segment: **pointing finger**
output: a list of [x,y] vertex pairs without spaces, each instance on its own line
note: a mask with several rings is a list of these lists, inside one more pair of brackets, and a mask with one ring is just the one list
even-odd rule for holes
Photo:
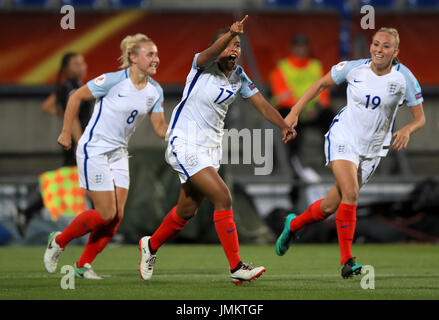
[[248,16],[249,15],[245,15],[245,17],[239,22],[242,24],[247,20]]

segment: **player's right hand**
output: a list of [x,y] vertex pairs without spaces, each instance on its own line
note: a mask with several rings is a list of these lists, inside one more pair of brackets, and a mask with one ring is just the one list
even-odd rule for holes
[[244,22],[247,20],[248,16],[249,15],[245,15],[245,17],[240,21],[238,21],[232,24],[231,28],[230,26],[230,31],[232,34],[234,36],[245,33],[244,32],[243,28],[244,26]]
[[282,140],[284,143],[288,143],[291,140],[295,138],[296,138],[297,134],[296,130],[294,128],[290,127],[291,128],[284,128],[282,131]]
[[72,140],[71,134],[68,133],[64,131],[62,131],[57,140],[58,144],[62,146],[65,150],[69,150],[71,148]]

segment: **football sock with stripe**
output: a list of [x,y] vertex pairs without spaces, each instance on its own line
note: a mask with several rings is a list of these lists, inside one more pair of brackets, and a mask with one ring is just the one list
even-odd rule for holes
[[178,216],[176,210],[178,206],[174,206],[168,214],[166,215],[161,224],[151,237],[149,242],[150,246],[150,250],[154,252],[158,250],[164,243],[175,235],[185,227],[189,220],[186,220]]
[[233,217],[233,210],[214,210],[214,218],[215,228],[227,258],[230,266],[230,270],[234,270],[238,266],[241,261],[239,254],[239,243],[237,231],[235,223]]
[[63,248],[72,240],[80,237],[88,233],[99,229],[108,224],[108,222],[100,216],[100,214],[94,209],[83,212],[76,217],[67,227],[61,234],[57,236],[55,240],[60,247]]
[[356,213],[357,205],[352,205],[344,203],[341,203],[338,208],[336,218],[336,222],[337,232],[340,250],[341,256],[341,265],[344,265],[348,259],[352,257],[351,249],[356,225]]
[[293,233],[294,232],[300,229],[309,224],[315,223],[319,221],[324,220],[326,217],[321,209],[321,203],[324,199],[320,199],[309,206],[307,210],[293,219],[290,224],[290,229]]

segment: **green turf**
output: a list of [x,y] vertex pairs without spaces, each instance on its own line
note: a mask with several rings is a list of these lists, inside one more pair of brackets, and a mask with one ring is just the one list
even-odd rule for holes
[[263,265],[268,269],[259,280],[236,287],[231,281],[228,272],[228,268],[222,248],[216,245],[165,245],[159,252],[152,279],[148,281],[141,281],[138,270],[139,252],[137,246],[107,247],[93,263],[96,273],[105,276],[104,280],[94,280],[76,279],[74,290],[63,290],[60,286],[61,276],[60,267],[67,264],[72,265],[80,255],[82,248],[73,246],[67,248],[61,257],[57,274],[48,274],[44,269],[42,259],[45,247],[0,247],[0,299],[214,299],[389,299],[439,299],[439,245],[354,245],[354,252],[360,263],[371,265],[375,268],[375,290],[365,290],[361,289],[361,276],[351,279],[342,279],[340,275],[338,245],[293,245],[284,257],[277,257],[273,246],[242,245],[240,251],[241,257],[246,261],[258,265]]

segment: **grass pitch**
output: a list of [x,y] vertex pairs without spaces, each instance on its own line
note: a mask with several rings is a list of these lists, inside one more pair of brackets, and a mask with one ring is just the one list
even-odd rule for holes
[[93,265],[96,272],[105,278],[101,280],[75,279],[75,290],[63,290],[60,285],[62,275],[59,268],[64,265],[72,265],[79,257],[83,248],[75,246],[67,247],[61,257],[57,273],[49,275],[45,270],[42,261],[45,247],[0,247],[0,299],[164,299],[241,300],[250,299],[254,300],[341,299],[439,299],[439,245],[354,245],[353,251],[360,263],[373,266],[375,271],[375,289],[365,290],[361,288],[361,275],[351,279],[342,279],[340,275],[339,258],[339,250],[337,245],[293,245],[284,257],[276,256],[274,246],[242,245],[239,253],[245,262],[251,262],[255,265],[264,265],[267,269],[260,279],[236,287],[230,280],[227,262],[222,249],[219,245],[166,245],[161,248],[155,265],[153,278],[149,281],[141,281],[138,269],[140,254],[137,246],[108,247],[98,256]]

